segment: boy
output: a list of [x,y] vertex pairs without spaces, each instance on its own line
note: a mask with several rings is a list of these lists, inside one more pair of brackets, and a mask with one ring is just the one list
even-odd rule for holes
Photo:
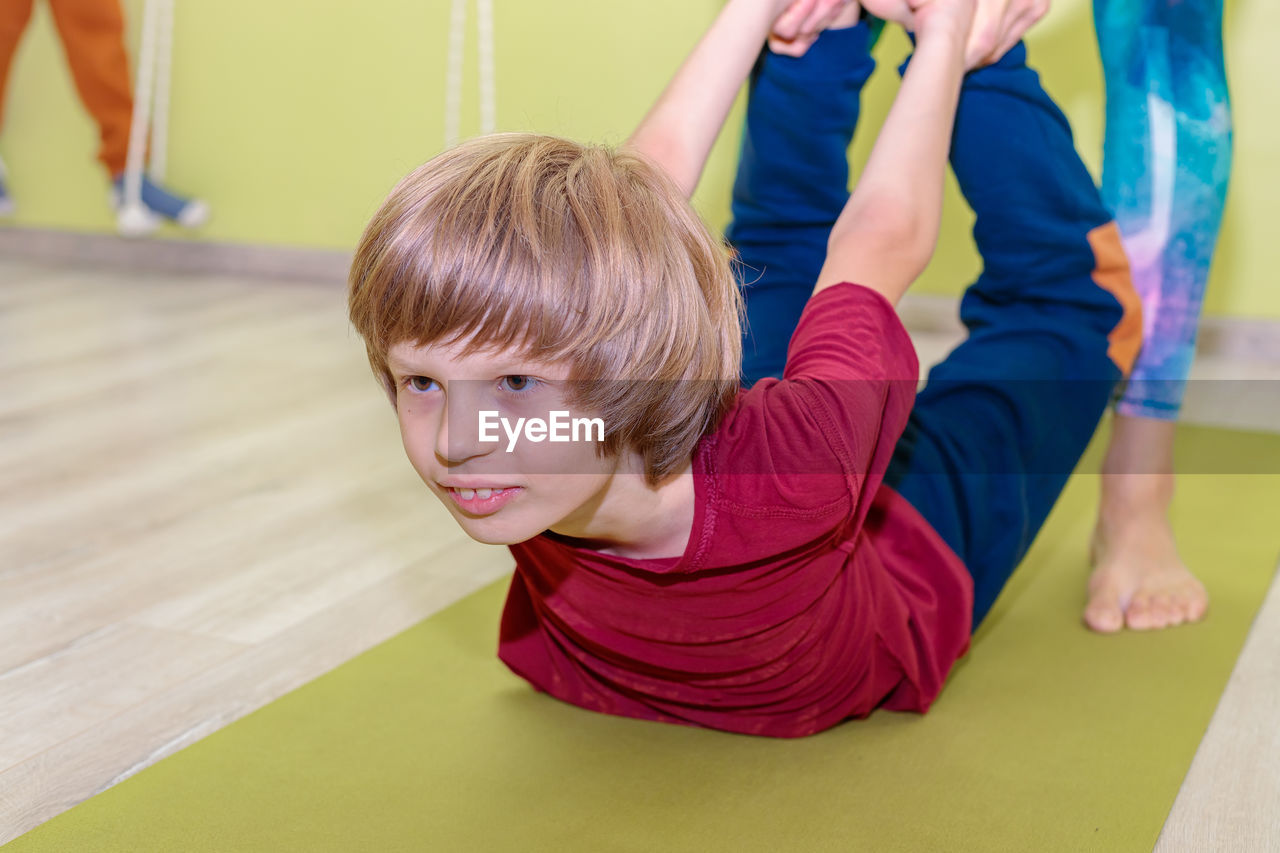
[[[791,339],[784,377],[738,392],[740,298],[724,254],[685,204],[734,95],[785,1],[732,0],[629,142],[645,159],[548,138],[512,135],[476,140],[434,159],[395,188],[366,231],[352,269],[351,316],[398,414],[407,454],[422,477],[471,537],[510,545],[518,564],[502,620],[500,657],[536,687],[582,708],[769,736],[805,736],[879,707],[925,711],[968,642],[978,588],[978,616],[1011,569],[1016,547],[992,547],[986,529],[1013,523],[1028,540],[1050,489],[992,493],[982,516],[966,490],[985,453],[1011,483],[1026,471],[1061,483],[1092,430],[1122,369],[1108,357],[1109,336],[1126,315],[1119,302],[1097,283],[1088,234],[1108,221],[1094,197],[1075,199],[1070,169],[1053,187],[975,186],[959,157],[955,167],[979,217],[977,235],[994,279],[974,298],[999,304],[972,308],[973,338],[947,361],[946,388],[912,408],[918,364],[892,306],[923,268],[936,240],[945,165],[974,0],[934,0],[913,10],[917,51],[858,187],[845,204],[842,161],[852,125],[837,92],[849,55],[822,43],[793,67],[767,56],[756,79],[739,186],[760,193],[734,226],[744,264],[777,276],[792,261],[816,286]],[[600,418],[608,429],[602,443],[493,442],[483,426],[491,413],[520,423],[568,409]],[[1007,144],[981,116],[957,125],[957,147]],[[1002,222],[1009,197],[1016,217],[1047,217],[993,246],[986,222]],[[965,95],[1016,108],[993,68],[991,87]],[[1044,381],[1009,382],[1083,378],[1085,390],[1065,400]],[[831,100],[816,105],[764,90],[775,83]],[[1050,121],[1036,127],[1057,151],[1067,130]],[[1017,149],[994,152],[1019,182]],[[1127,270],[1118,252],[1109,273],[1122,292]],[[791,200],[810,205],[805,215],[780,221]],[[1016,58],[1006,71],[1029,74]],[[777,247],[802,246],[793,259]]]

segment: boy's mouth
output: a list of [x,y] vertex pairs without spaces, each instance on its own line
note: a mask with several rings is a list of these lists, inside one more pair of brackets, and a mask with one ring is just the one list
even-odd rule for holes
[[477,515],[486,515],[495,512],[510,501],[521,491],[521,487],[485,488],[463,488],[445,487],[445,490],[454,502],[467,513]]

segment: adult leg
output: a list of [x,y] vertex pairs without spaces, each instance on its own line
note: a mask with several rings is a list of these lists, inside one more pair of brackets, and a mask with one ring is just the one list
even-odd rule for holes
[[83,103],[99,127],[101,142],[99,158],[113,179],[125,170],[133,105],[124,40],[123,13],[118,0],[50,0],[54,20],[62,41],[74,82]]
[[950,159],[961,189],[976,215],[974,234],[985,268],[961,301],[961,316],[970,336],[929,373],[885,479],[925,516],[970,568],[975,584],[974,625],[980,622],[1035,537],[1089,441],[1119,379],[1130,369],[1141,340],[1140,303],[1132,288],[1118,232],[1074,146],[1069,125],[1026,64],[1025,48],[1020,44],[997,63],[967,76],[961,92]]
[[[17,46],[28,23],[32,12],[33,0],[6,0],[0,7],[0,118],[2,118],[2,111],[5,93],[7,92],[7,80],[13,57],[16,52]],[[1,120],[0,127],[4,127]]]
[[[0,5],[0,129],[3,129],[3,107],[7,85],[7,78],[17,46],[30,18],[33,0],[8,0]],[[13,215],[15,209],[6,184],[6,173],[4,165],[0,160],[0,217],[7,217]]]
[[1174,430],[1193,356],[1201,305],[1221,219],[1231,164],[1231,120],[1222,49],[1222,0],[1187,0],[1177,3],[1130,0],[1094,0],[1095,22],[1106,82],[1107,128],[1104,146],[1103,196],[1114,211],[1133,267],[1135,284],[1143,299],[1147,325],[1146,342],[1124,395],[1118,402],[1102,478],[1102,494],[1092,550],[1095,568],[1090,580],[1086,622],[1099,631],[1156,628],[1201,619],[1207,607],[1207,593],[1179,558],[1167,512],[1174,492],[1173,453]]
[[794,58],[763,51],[751,77],[746,120],[732,203],[733,220],[727,232],[741,262],[748,325],[744,333],[744,384],[749,385],[765,376],[782,376],[789,340],[815,284],[825,258],[829,232],[849,197],[848,147],[858,118],[860,90],[875,66],[869,54],[871,30],[865,21],[854,27],[826,31],[802,58]]
[[[72,75],[83,102],[99,126],[101,138],[99,157],[112,179],[113,195],[119,205],[124,193],[124,172],[126,168],[133,106],[124,41],[123,13],[118,0],[50,0],[56,24],[62,39]],[[141,176],[140,201],[148,213],[144,220],[132,223],[124,233],[135,236],[157,228],[163,218],[185,227],[198,227],[208,219],[209,211],[205,202],[179,195],[145,174]]]

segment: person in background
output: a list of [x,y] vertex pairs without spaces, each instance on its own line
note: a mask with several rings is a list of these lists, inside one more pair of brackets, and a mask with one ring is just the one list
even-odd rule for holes
[[1084,619],[1093,630],[1154,629],[1202,619],[1208,606],[1207,592],[1179,558],[1168,514],[1174,491],[1173,452],[1175,427],[1192,361],[1203,297],[1221,221],[1231,166],[1231,116],[1222,44],[1223,0],[1094,0],[1095,24],[1106,83],[1106,114],[1102,190],[1105,203],[1114,211],[1131,265],[1134,284],[1144,301],[1145,342],[1128,386],[1116,404],[1112,432],[1103,470],[1100,508],[1092,542],[1093,569]]
[[[122,199],[133,104],[124,38],[124,16],[119,0],[48,0],[53,19],[64,46],[71,73],[79,96],[99,128],[101,143],[98,158],[107,171],[111,184],[112,203],[118,207]],[[146,233],[167,220],[189,229],[203,225],[210,211],[203,201],[183,197],[143,175],[140,198],[149,216],[138,231]],[[0,0],[0,105],[1,109],[13,56],[30,19],[35,0]],[[5,168],[0,162],[0,216],[12,216],[16,207],[7,189]]]

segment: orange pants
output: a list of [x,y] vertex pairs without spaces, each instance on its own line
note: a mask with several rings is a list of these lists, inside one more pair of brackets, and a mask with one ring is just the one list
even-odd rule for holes
[[[56,27],[60,35],[76,87],[85,106],[99,126],[101,145],[98,157],[113,178],[125,170],[133,104],[125,46],[123,14],[119,0],[49,0]],[[0,0],[0,106],[3,101],[10,65],[18,43],[29,21],[34,0]]]

